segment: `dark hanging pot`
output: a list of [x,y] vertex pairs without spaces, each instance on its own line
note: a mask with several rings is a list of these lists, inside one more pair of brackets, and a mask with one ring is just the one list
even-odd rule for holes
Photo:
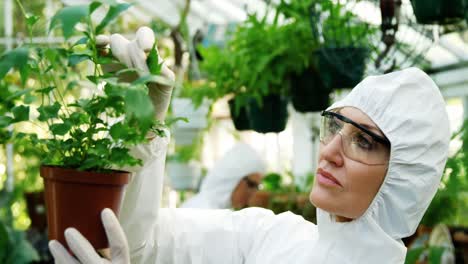
[[73,227],[80,231],[90,242],[95,249],[99,249],[108,248],[108,242],[100,217],[101,211],[105,208],[110,208],[118,215],[122,198],[124,187],[128,182],[130,173],[123,171],[112,171],[105,173],[90,172],[51,166],[41,166],[40,173],[44,180],[44,185],[45,199],[47,211],[48,231],[49,240],[56,239],[66,246],[66,241],[64,237],[64,232],[66,228]]
[[330,89],[339,88],[352,88],[362,80],[365,71],[366,61],[369,55],[368,49],[360,47],[354,47],[350,46],[348,47],[330,47],[322,48],[317,51],[318,63],[317,68],[320,72],[320,75],[324,85]]
[[319,76],[317,72],[313,69],[309,69],[298,75],[293,75],[291,79],[291,97],[292,103],[295,109],[300,112],[310,112],[321,111],[325,109],[329,104],[329,100],[331,89],[325,86]]
[[412,5],[414,13],[416,17],[418,23],[423,24],[450,24],[455,23],[465,18],[468,6],[468,0],[411,0]]
[[26,202],[28,214],[30,218],[31,222],[31,228],[33,228],[40,232],[44,231],[47,227],[46,210],[44,196],[44,191],[40,192],[28,192],[24,193],[24,195]]
[[266,95],[268,96],[263,97],[263,104],[261,105],[253,98],[249,99],[248,106],[248,119],[249,119],[251,128],[255,131],[261,133],[267,133],[272,132],[277,133],[282,131],[285,129],[288,118],[287,103],[287,99],[279,95]]
[[245,106],[240,106],[238,111],[236,111],[236,107],[235,98],[228,100],[228,103],[230,111],[231,118],[236,129],[236,130],[241,131],[251,130],[250,124],[247,113],[247,107]]

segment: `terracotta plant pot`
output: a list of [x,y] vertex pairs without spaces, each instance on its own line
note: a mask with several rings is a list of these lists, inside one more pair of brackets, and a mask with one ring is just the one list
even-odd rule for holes
[[41,166],[40,170],[40,174],[44,179],[44,185],[45,199],[47,211],[48,229],[49,240],[55,239],[65,245],[64,230],[69,227],[73,227],[80,231],[90,242],[95,249],[99,249],[108,248],[108,241],[101,220],[100,213],[105,208],[110,208],[118,215],[122,198],[124,187],[128,182],[130,173],[122,171],[112,171],[108,173],[98,173],[58,167],[46,166]]

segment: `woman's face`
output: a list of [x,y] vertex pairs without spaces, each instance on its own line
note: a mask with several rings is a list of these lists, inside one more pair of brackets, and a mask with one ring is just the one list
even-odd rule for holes
[[[350,156],[351,150],[347,149],[348,157],[344,151],[342,142],[345,135],[355,135],[362,132],[357,128],[347,123],[341,131],[342,135],[338,134],[331,138],[329,142],[325,144],[321,142],[320,146],[318,168],[310,196],[310,201],[317,207],[337,216],[337,221],[348,221],[356,218],[362,215],[367,209],[377,193],[383,181],[387,170],[389,153],[385,158],[387,164],[379,165],[369,165],[356,160],[356,155],[353,160]],[[384,137],[384,135],[373,121],[365,114],[357,108],[349,107],[344,107],[337,112],[345,117],[366,128],[375,134]],[[361,147],[353,143],[352,147]]]

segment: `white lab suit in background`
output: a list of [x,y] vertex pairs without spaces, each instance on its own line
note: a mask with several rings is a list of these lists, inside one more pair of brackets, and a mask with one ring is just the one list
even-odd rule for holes
[[[366,212],[359,218],[347,223],[336,223],[330,214],[318,209],[318,226],[306,221],[301,217],[288,212],[277,215],[268,210],[257,208],[250,208],[235,212],[225,210],[161,209],[157,220],[160,193],[155,191],[163,176],[163,155],[155,155],[155,169],[145,169],[149,164],[145,166],[139,175],[132,180],[128,189],[120,219],[129,240],[133,263],[216,264],[252,263],[341,264],[391,264],[404,263],[406,251],[401,239],[414,233],[439,184],[446,161],[450,136],[448,119],[444,101],[436,85],[424,72],[414,68],[385,75],[365,78],[345,99],[334,104],[331,108],[350,106],[361,109],[375,122],[391,142],[391,152],[388,172],[380,189]],[[154,144],[162,147],[164,139],[156,139]]]
[[226,153],[223,156],[214,166],[204,179],[201,185],[199,193],[192,197],[179,207],[186,208],[223,209],[227,209],[232,207],[231,198],[232,193],[242,178],[252,173],[265,173],[266,167],[265,163],[256,151],[246,143],[238,143]]

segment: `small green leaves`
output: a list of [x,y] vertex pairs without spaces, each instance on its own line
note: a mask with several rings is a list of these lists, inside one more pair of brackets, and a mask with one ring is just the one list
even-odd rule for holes
[[21,105],[12,108],[12,112],[14,117],[14,121],[16,122],[20,122],[29,120],[29,110],[30,110],[29,106]]
[[153,75],[159,75],[161,71],[162,66],[162,62],[159,62],[159,57],[156,45],[156,43],[155,42],[150,52],[149,53],[146,61],[150,72]]
[[29,54],[29,49],[24,47],[20,47],[15,49],[14,49],[4,54],[0,59],[0,79],[3,79],[5,76],[10,70],[10,69],[15,68],[21,71],[22,75],[22,79],[26,80],[27,76],[23,76],[23,74],[27,73],[26,71]]
[[119,16],[119,14],[128,9],[131,5],[132,4],[124,3],[120,3],[122,4],[112,5],[110,6],[108,11],[106,15],[100,23],[96,28],[95,30],[95,34],[100,34],[105,27],[111,22]]
[[50,129],[53,135],[58,135],[62,136],[68,133],[71,128],[71,124],[69,122],[65,122],[63,123],[58,123],[50,125]]
[[38,16],[32,15],[28,15],[26,19],[26,23],[29,28],[31,28],[38,22],[39,18]]
[[74,33],[76,24],[77,24],[86,18],[89,14],[89,5],[79,5],[75,6],[69,6],[64,8],[59,11],[52,17],[49,29],[49,32],[59,25],[61,25],[64,37],[67,39],[71,37]]
[[49,119],[58,117],[58,113],[61,107],[60,103],[56,102],[52,105],[48,106],[47,105],[39,107],[38,110],[38,111],[40,114],[38,118],[38,120],[42,121],[46,121]]
[[142,126],[150,125],[154,118],[154,109],[152,104],[147,93],[140,89],[127,89],[125,98],[126,110],[126,115],[129,117],[135,117],[141,122]]
[[91,60],[91,56],[86,54],[73,54],[69,56],[68,61],[68,66],[70,66],[72,67],[83,61],[87,60]]
[[53,86],[49,86],[47,87],[36,90],[37,93],[44,94],[48,94],[57,87]]
[[0,128],[4,128],[9,126],[12,122],[13,120],[14,119],[8,116],[0,116]]

